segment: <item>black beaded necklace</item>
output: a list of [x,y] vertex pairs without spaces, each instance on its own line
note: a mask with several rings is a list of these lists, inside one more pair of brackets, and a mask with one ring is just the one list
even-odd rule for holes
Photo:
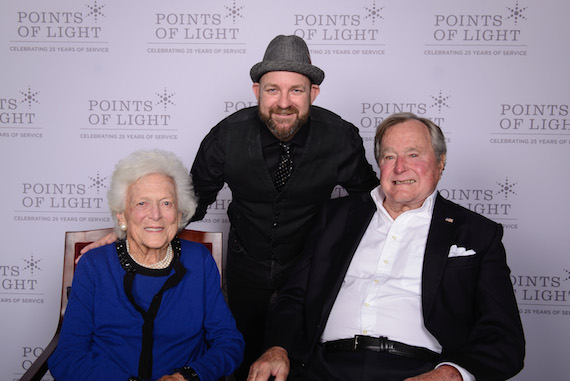
[[[127,251],[125,240],[117,240],[116,245],[119,261],[125,272],[123,280],[125,294],[130,302],[141,315],[143,319],[142,334],[142,348],[139,360],[138,375],[138,379],[144,380],[151,378],[152,372],[152,355],[154,320],[158,312],[162,299],[162,295],[166,290],[175,286],[180,282],[187,271],[181,263],[180,258],[181,248],[179,238],[174,238],[171,243],[174,256],[170,265],[164,269],[155,270],[146,268],[137,264],[132,258]],[[167,279],[162,287],[154,297],[147,312],[135,302],[132,292],[132,286],[136,274],[164,276],[170,272],[173,267],[175,273]]]

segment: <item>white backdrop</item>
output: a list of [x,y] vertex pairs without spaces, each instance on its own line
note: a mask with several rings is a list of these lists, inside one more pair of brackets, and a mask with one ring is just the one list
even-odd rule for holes
[[[267,44],[276,34],[297,34],[307,40],[314,63],[327,73],[316,104],[333,110],[359,127],[371,162],[374,126],[395,111],[410,111],[432,119],[441,126],[448,139],[448,164],[439,188],[443,195],[504,225],[506,250],[527,339],[526,367],[515,380],[562,379],[570,373],[566,356],[570,351],[570,266],[566,241],[569,178],[566,162],[570,159],[569,72],[570,2],[550,0],[430,0],[324,0],[279,2],[264,0],[157,1],[61,0],[4,0],[0,5],[0,147],[1,156],[0,221],[2,244],[0,251],[0,380],[17,380],[50,339],[57,322],[65,231],[111,226],[105,196],[114,163],[136,149],[156,147],[172,150],[190,167],[202,137],[223,117],[254,102],[249,75],[251,66],[261,60]],[[191,228],[227,232],[226,210],[231,194],[225,188],[203,222],[191,224]]]

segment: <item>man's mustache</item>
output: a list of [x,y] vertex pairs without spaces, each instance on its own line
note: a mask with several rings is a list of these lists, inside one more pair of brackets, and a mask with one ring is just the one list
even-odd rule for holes
[[273,114],[281,115],[298,114],[298,110],[297,108],[293,106],[290,106],[286,108],[276,107],[271,108],[270,112]]

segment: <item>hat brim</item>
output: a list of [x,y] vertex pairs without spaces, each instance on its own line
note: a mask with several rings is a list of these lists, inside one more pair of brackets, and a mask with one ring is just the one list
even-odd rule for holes
[[306,63],[289,61],[262,61],[253,66],[250,71],[250,75],[253,82],[258,82],[263,75],[269,72],[276,71],[286,71],[295,72],[307,76],[313,84],[319,85],[323,82],[325,74],[320,68]]

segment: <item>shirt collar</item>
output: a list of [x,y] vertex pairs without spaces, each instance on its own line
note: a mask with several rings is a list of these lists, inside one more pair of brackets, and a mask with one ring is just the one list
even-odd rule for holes
[[[401,214],[426,214],[431,217],[434,205],[437,192],[437,190],[433,190],[435,191],[429,196],[426,199],[420,207],[412,210],[407,211]],[[392,219],[391,217],[383,205],[385,197],[380,185],[379,185],[370,192],[372,199],[376,206],[378,212]]]

